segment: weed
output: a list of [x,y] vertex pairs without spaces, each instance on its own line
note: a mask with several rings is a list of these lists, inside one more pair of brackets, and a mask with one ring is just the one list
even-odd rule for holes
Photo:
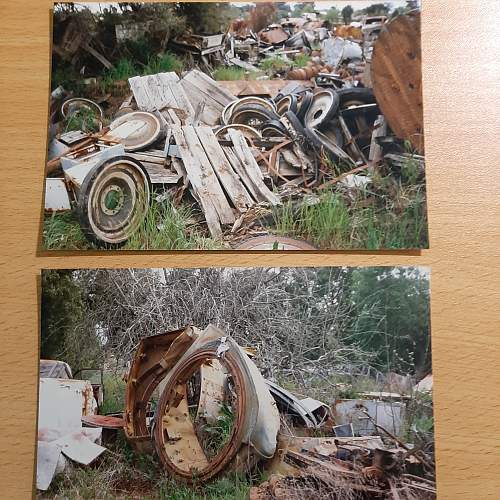
[[178,72],[182,71],[184,65],[181,59],[175,55],[169,52],[159,55],[151,56],[148,61],[143,70],[143,75],[147,75],[154,74],[162,72]]
[[[390,248],[419,248],[427,246],[427,227],[425,193],[425,185],[418,180],[416,166],[408,163],[407,171],[403,174],[401,179],[391,174],[384,175],[376,171],[371,176],[371,184],[366,188],[347,191],[340,187],[318,194],[313,203],[304,203],[300,205],[290,200],[273,210],[274,230],[281,235],[303,238],[321,248],[365,248],[369,249]],[[331,169],[340,170],[341,166],[331,165]]]
[[84,132],[97,132],[99,129],[99,117],[92,109],[82,106],[82,107],[71,113],[65,118],[64,123],[64,132],[80,130]]
[[59,213],[53,212],[45,217],[43,231],[43,243],[45,248],[49,250],[57,250],[64,249],[68,250],[85,249],[93,248],[84,235],[74,213],[70,212]]
[[125,393],[126,383],[120,375],[115,373],[104,373],[103,377],[104,393],[104,399],[102,407],[100,411],[103,414],[119,412],[123,411],[125,399]]
[[271,57],[267,57],[260,62],[260,68],[266,73],[271,76],[285,71],[291,66],[290,62],[279,56],[275,56]]
[[213,72],[213,78],[218,81],[237,80],[245,80],[246,78],[245,69],[237,67],[232,67],[222,66],[218,68]]
[[311,59],[311,57],[306,54],[298,54],[295,58],[293,62],[293,66],[297,68],[303,68]]
[[213,423],[207,423],[203,425],[202,430],[206,438],[204,441],[207,456],[214,457],[224,448],[230,437],[233,429],[234,419],[234,415],[231,407],[225,404],[223,404],[220,409],[218,419]]
[[162,201],[153,201],[145,218],[138,230],[133,233],[124,248],[146,250],[155,249],[176,250],[200,248],[205,249],[214,249],[221,248],[221,243],[202,237],[199,230],[193,220],[194,212],[187,206],[176,207],[168,197]]

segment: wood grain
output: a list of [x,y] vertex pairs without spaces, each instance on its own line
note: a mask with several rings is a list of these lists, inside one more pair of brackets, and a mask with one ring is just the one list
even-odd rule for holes
[[69,254],[48,256],[38,253],[44,166],[49,79],[50,2],[44,0],[2,1],[0,40],[1,168],[0,224],[2,235],[0,246],[2,323],[0,355],[0,416],[3,430],[0,442],[0,498],[30,498],[33,489],[36,416],[39,319],[38,304],[39,269],[43,268],[294,265],[423,265],[432,266],[432,326],[435,384],[436,441],[438,462],[438,496],[442,499],[497,499],[500,489],[499,415],[500,411],[500,276],[500,143],[497,136],[500,130],[500,2],[487,0],[424,0],[422,20],[423,40],[424,107],[431,249],[420,253],[389,252],[373,254],[365,252],[330,252],[302,254],[188,253]]

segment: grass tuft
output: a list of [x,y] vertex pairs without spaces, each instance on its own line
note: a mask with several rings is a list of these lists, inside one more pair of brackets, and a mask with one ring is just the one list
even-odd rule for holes
[[220,81],[226,81],[230,80],[232,81],[241,80],[245,80],[247,75],[244,69],[237,67],[232,67],[222,66],[214,70],[213,75],[213,79]]

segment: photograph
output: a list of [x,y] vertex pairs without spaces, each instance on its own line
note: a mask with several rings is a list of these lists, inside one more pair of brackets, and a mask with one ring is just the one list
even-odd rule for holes
[[436,494],[430,311],[430,269],[425,267],[397,267],[237,268],[190,268],[42,270],[41,280],[40,348],[36,478],[36,499],[46,499],[285,500],[293,499],[372,500],[435,500]]
[[52,10],[47,145],[42,221],[38,243],[41,251],[120,249],[124,250],[279,251],[422,249],[429,248],[422,92],[421,7],[420,0],[340,1],[284,2],[55,3]]

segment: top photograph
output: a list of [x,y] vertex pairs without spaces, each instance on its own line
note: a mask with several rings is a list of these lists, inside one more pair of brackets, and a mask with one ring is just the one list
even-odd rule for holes
[[421,2],[416,0],[392,0],[385,2],[342,0],[319,2],[199,3],[55,3],[53,9],[47,153],[41,250],[175,250],[228,251],[416,250],[428,247],[421,57]]

